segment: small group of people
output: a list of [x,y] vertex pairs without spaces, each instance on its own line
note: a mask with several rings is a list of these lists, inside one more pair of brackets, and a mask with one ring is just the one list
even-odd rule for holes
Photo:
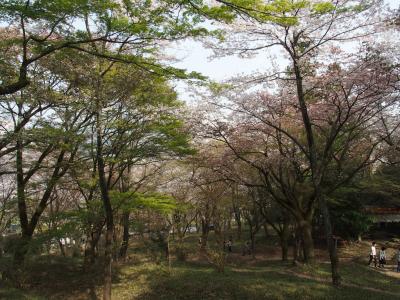
[[[384,268],[384,267],[386,263],[386,247],[384,246],[383,245],[379,251],[379,253],[377,256],[376,242],[372,242],[370,254],[369,261],[368,265],[371,265],[372,261],[374,263],[374,267]],[[397,261],[397,272],[400,272],[400,246],[399,248],[396,255]]]
[[[371,265],[372,261],[374,263],[374,267],[377,267],[377,264],[379,268],[384,268],[384,266],[386,263],[386,247],[382,246],[380,251],[379,252],[379,260],[378,259],[376,247],[376,243],[374,242],[372,242],[371,248],[369,261],[368,265]],[[378,262],[378,260],[379,261],[379,265]]]
[[[251,242],[248,240],[244,242],[242,250],[242,256],[249,255],[253,254],[252,253],[251,248]],[[228,240],[224,240],[223,247],[224,251],[226,251],[230,253],[232,253],[233,241],[232,237],[228,237],[230,238]]]

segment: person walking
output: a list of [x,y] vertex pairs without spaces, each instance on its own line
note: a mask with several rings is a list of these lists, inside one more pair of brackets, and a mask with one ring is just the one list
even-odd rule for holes
[[384,268],[384,266],[386,263],[386,253],[385,250],[387,249],[383,246],[380,251],[379,254],[379,266],[380,268]]
[[369,261],[368,265],[370,265],[372,261],[374,262],[374,266],[377,267],[376,249],[376,243],[374,242],[372,242],[371,248]]

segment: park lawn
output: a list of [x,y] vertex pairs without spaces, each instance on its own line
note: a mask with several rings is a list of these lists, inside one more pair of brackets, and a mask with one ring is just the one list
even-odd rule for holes
[[[116,264],[113,281],[113,299],[228,299],[384,299],[400,299],[400,280],[359,263],[351,262],[342,265],[343,285],[340,289],[333,288],[329,282],[329,264],[323,263],[317,264],[313,267],[305,266],[293,266],[289,263],[283,263],[277,260],[271,261],[258,259],[241,261],[239,254],[227,267],[224,273],[218,273],[204,261],[175,262],[170,272],[166,266],[162,264],[158,265],[148,260],[140,260],[135,259],[123,264]],[[101,269],[97,269],[90,272],[81,272],[79,259],[55,257],[41,257],[28,265],[30,277],[23,289],[0,287],[0,299],[94,299],[101,298]]]

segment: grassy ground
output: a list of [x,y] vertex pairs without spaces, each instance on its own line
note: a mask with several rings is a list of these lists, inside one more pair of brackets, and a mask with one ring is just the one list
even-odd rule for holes
[[[321,253],[318,264],[311,266],[293,266],[289,263],[279,262],[279,251],[272,245],[260,245],[255,259],[235,253],[228,256],[228,263],[224,273],[218,273],[204,260],[193,254],[186,263],[174,261],[171,271],[163,264],[155,264],[138,248],[131,255],[131,260],[123,264],[115,264],[113,283],[113,299],[120,299],[239,299],[396,299],[400,299],[400,277],[389,269],[381,270],[366,266],[366,258],[368,251],[368,243],[349,245],[341,251],[342,260],[341,271],[343,278],[343,285],[340,289],[334,288],[330,285],[329,265]],[[43,256],[28,264],[26,281],[22,290],[0,287],[0,299],[98,299],[101,295],[101,269],[95,269],[89,272],[81,272],[80,259]],[[265,256],[266,252],[274,255]]]

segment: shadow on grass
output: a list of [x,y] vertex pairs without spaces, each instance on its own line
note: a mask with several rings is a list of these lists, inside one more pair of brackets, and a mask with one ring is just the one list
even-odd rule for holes
[[[22,288],[16,289],[9,285],[4,284],[0,286],[0,299],[72,299],[76,300],[85,299],[95,300],[100,298],[99,293],[101,290],[103,282],[103,263],[100,259],[89,271],[83,271],[82,266],[81,259],[69,257],[51,256],[39,256],[32,259],[26,263],[23,273],[23,279]],[[117,265],[113,267],[113,282],[120,282],[120,266]]]
[[[150,263],[115,265],[113,271],[113,299],[121,300],[126,299],[146,299],[150,300],[175,299],[244,299],[364,299],[400,299],[400,292],[399,281],[365,266],[353,263],[342,266],[342,272],[346,285],[338,289],[334,288],[328,283],[322,280],[329,281],[329,265],[323,264],[317,266],[314,270],[304,267],[293,267],[288,263],[283,263],[279,261],[256,261],[253,265],[245,265],[241,263],[228,266],[225,273],[218,273],[206,263],[197,261],[181,263],[175,262],[170,273],[165,265],[158,265]],[[98,262],[95,268],[87,272],[82,272],[80,260],[70,258],[41,256],[29,263],[26,271],[28,275],[25,290],[0,287],[0,299],[77,299],[97,299],[102,288],[102,261]],[[399,297],[395,294],[399,290]],[[367,289],[372,287],[377,290]],[[393,294],[388,294],[385,289]]]
[[171,274],[147,273],[147,286],[143,288],[141,292],[129,295],[126,291],[121,299],[232,299],[400,299],[379,290],[374,291],[368,290],[361,286],[344,286],[340,289],[334,288],[330,285],[317,279],[304,278],[290,272],[286,272],[288,267],[275,262],[272,266],[264,267],[254,267],[235,269],[227,268],[226,273],[220,274],[209,268],[204,267],[193,269],[193,264],[181,264],[175,267]]

